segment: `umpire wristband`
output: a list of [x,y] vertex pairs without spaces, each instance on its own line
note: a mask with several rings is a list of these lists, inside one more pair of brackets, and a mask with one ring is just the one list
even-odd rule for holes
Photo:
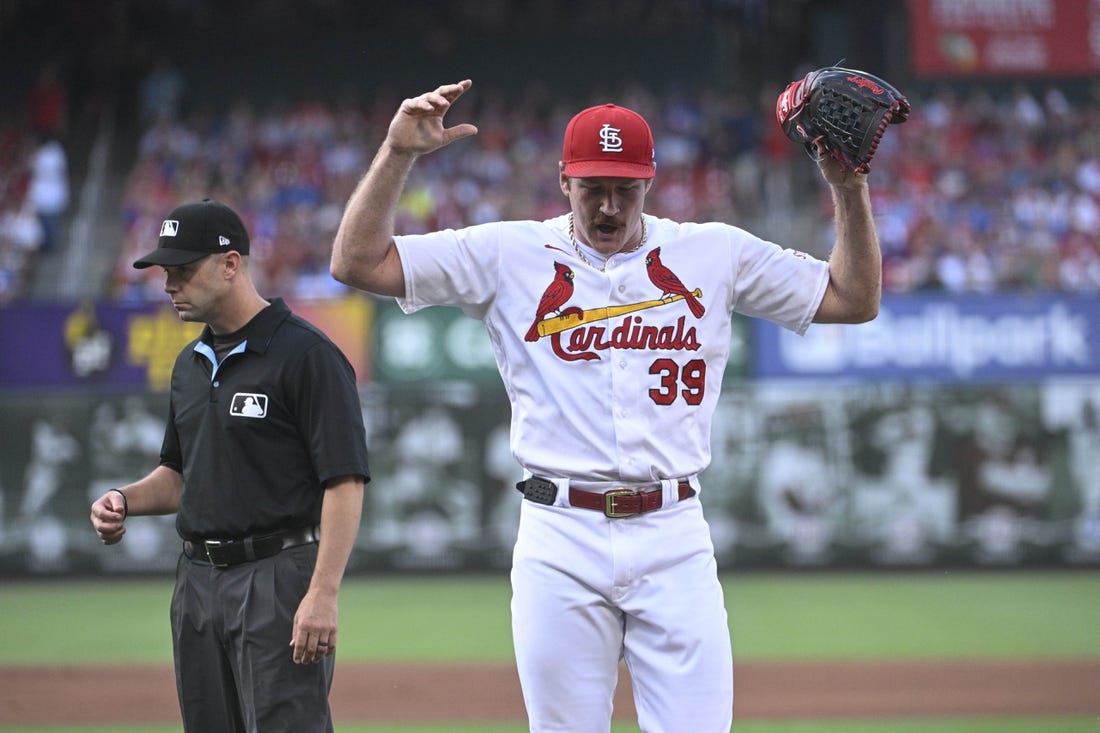
[[122,498],[123,504],[123,517],[124,519],[128,517],[128,501],[125,493],[121,491],[121,489],[114,488],[109,490],[108,493],[113,492],[119,493]]

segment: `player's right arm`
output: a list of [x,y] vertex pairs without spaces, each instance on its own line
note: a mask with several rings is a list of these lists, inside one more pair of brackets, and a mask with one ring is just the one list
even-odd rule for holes
[[450,107],[472,84],[469,79],[455,84],[444,85],[417,97],[404,100],[390,124],[386,137],[368,170],[350,197],[334,242],[330,272],[335,279],[350,286],[382,295],[400,297],[405,294],[404,278],[399,255],[393,241],[395,213],[398,201],[414,163],[419,156],[476,133],[477,127],[466,123],[444,128],[443,118]]
[[92,504],[90,518],[96,533],[104,544],[114,544],[120,541],[125,533],[125,520],[128,516],[169,514],[178,511],[183,485],[183,478],[180,473],[162,464],[145,477],[135,482],[119,488],[109,490]]

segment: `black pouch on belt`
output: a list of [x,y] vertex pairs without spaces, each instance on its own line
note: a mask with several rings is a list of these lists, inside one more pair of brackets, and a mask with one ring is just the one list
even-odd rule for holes
[[547,505],[552,505],[556,499],[557,487],[554,483],[546,479],[537,476],[533,476],[516,484],[517,490],[521,492],[525,498],[536,503]]

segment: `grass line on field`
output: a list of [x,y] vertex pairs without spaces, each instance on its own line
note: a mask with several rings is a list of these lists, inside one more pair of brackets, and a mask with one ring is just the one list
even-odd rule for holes
[[[1096,598],[1100,598],[1100,576],[1093,573],[1053,572],[1003,573],[924,573],[723,575],[736,658],[741,660],[1062,658],[1100,657],[1100,624],[1095,623]],[[353,662],[480,661],[504,662],[512,659],[509,610],[510,590],[505,576],[459,576],[421,578],[350,576],[340,596],[341,659]],[[172,579],[94,580],[6,583],[0,601],[0,664],[171,662],[168,614]],[[33,647],[22,642],[28,637],[38,640]]]

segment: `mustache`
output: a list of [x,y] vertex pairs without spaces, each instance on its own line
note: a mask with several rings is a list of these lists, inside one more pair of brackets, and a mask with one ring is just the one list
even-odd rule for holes
[[589,220],[589,227],[596,228],[604,226],[612,226],[618,228],[622,228],[625,224],[615,219],[603,216],[599,216]]

